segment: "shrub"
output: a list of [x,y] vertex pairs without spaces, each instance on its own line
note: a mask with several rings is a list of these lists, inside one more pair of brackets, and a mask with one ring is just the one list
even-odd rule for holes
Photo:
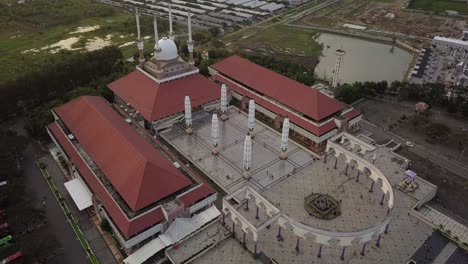
[[100,224],[100,228],[101,227],[103,231],[110,233],[112,232],[111,226],[110,225],[107,219],[105,218],[103,218]]

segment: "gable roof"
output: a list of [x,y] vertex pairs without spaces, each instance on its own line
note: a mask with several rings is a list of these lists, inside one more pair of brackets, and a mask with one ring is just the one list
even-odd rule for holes
[[319,121],[345,108],[345,106],[340,102],[323,94],[317,90],[265,68],[239,56],[233,55],[217,63],[209,66],[223,75],[227,76],[232,79],[293,109],[305,115],[314,120]]
[[191,185],[191,181],[180,172],[173,165],[162,153],[158,151],[116,113],[109,104],[100,97],[88,96],[82,96],[54,109],[56,113],[82,146],[97,166],[104,174],[127,204],[133,211],[137,211],[186,187]]
[[220,98],[220,88],[213,82],[200,74],[195,74],[169,81],[161,83],[160,84],[139,70],[135,70],[127,75],[109,84],[108,87],[116,94],[127,103],[140,112],[140,113],[147,121],[154,121],[184,111],[184,99],[186,95],[190,96],[192,107],[196,107]]

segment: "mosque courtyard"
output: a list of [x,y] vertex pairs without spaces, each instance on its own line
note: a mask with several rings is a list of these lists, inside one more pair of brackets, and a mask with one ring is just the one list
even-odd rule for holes
[[[181,153],[213,180],[216,184],[229,193],[233,192],[245,185],[243,162],[244,139],[248,132],[247,123],[247,115],[230,107],[227,112],[228,120],[219,122],[219,155],[212,155],[213,144],[211,138],[211,115],[205,112],[198,113],[193,115],[192,135],[185,133],[185,125],[178,123],[171,130],[161,134],[175,149]],[[285,161],[279,158],[281,142],[281,135],[265,125],[257,121],[253,133],[252,157],[251,182],[254,188],[260,191],[266,190],[275,184],[282,181],[290,175],[304,169],[307,165],[312,164],[317,157],[313,153],[303,149],[297,144],[289,139],[288,157]]]
[[[382,234],[374,233],[367,242],[356,236],[350,245],[343,246],[339,240],[331,239],[327,245],[319,243],[317,237],[312,234],[298,236],[295,224],[288,223],[282,224],[270,220],[280,214],[292,219],[297,223],[317,229],[338,234],[358,232],[378,227],[389,215],[389,195],[383,195],[382,181],[373,181],[365,169],[362,173],[356,164],[346,162],[346,157],[342,155],[335,156],[332,152],[322,158],[290,140],[288,144],[287,159],[279,159],[281,135],[257,120],[253,132],[251,180],[247,181],[243,176],[243,148],[245,136],[247,132],[247,115],[231,107],[227,112],[228,120],[219,124],[219,152],[216,156],[212,154],[213,145],[211,139],[211,115],[206,112],[197,113],[193,115],[192,135],[186,134],[184,124],[178,123],[169,131],[163,132],[161,136],[230,195],[240,191],[247,185],[275,208],[276,215],[268,211],[265,205],[239,195],[228,201],[237,211],[241,218],[250,223],[258,231],[255,239],[252,231],[243,227],[238,218],[234,220],[227,216],[214,224],[228,232],[235,233],[234,237],[218,239],[215,246],[194,259],[194,263],[261,263],[253,257],[272,259],[278,263],[406,263],[433,233],[433,229],[410,214],[416,204],[435,191],[435,186],[417,178],[418,189],[410,193],[401,191],[396,188],[405,177],[402,167],[402,159],[384,147],[378,147],[361,155],[347,143],[343,144],[344,148],[363,159],[373,163],[386,178],[393,190],[393,206],[391,212],[391,220]],[[338,202],[339,213],[335,218],[327,220],[320,219],[312,215],[305,209],[306,199],[310,194],[323,194],[328,195]],[[184,258],[179,256],[181,264]]]

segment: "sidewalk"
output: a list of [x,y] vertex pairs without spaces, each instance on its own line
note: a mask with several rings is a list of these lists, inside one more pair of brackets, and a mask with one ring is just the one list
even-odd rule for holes
[[440,212],[429,206],[425,205],[418,211],[431,222],[438,227],[443,226],[442,232],[446,233],[449,231],[449,235],[453,237],[453,238],[458,237],[459,241],[463,242],[468,243],[468,228],[460,223],[445,215]]
[[[48,172],[65,201],[69,205],[69,209],[81,229],[84,236],[100,263],[111,264],[123,263],[123,258],[115,247],[109,233],[107,238],[101,234],[105,233],[101,229],[100,231],[99,221],[96,216],[90,215],[87,210],[79,211],[64,185],[68,180],[65,176],[69,177],[54,159],[49,155],[41,159],[47,166]],[[114,250],[109,248],[114,246]]]

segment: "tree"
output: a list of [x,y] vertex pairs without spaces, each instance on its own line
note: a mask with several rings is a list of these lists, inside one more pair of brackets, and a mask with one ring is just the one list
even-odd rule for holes
[[454,101],[453,101],[449,103],[447,107],[447,111],[450,113],[456,113],[458,110],[459,104]]
[[220,32],[219,28],[215,27],[213,27],[208,30],[211,34],[213,37],[217,37],[218,36]]
[[214,46],[217,49],[224,48],[225,46],[223,42],[218,39],[216,39],[212,41],[213,48]]
[[431,123],[426,129],[426,136],[431,139],[435,139],[440,140],[447,137],[450,132],[451,131],[449,127],[448,128],[445,124],[434,122],[436,123]]
[[461,109],[461,111],[464,117],[468,117],[468,101],[466,101],[462,104]]

